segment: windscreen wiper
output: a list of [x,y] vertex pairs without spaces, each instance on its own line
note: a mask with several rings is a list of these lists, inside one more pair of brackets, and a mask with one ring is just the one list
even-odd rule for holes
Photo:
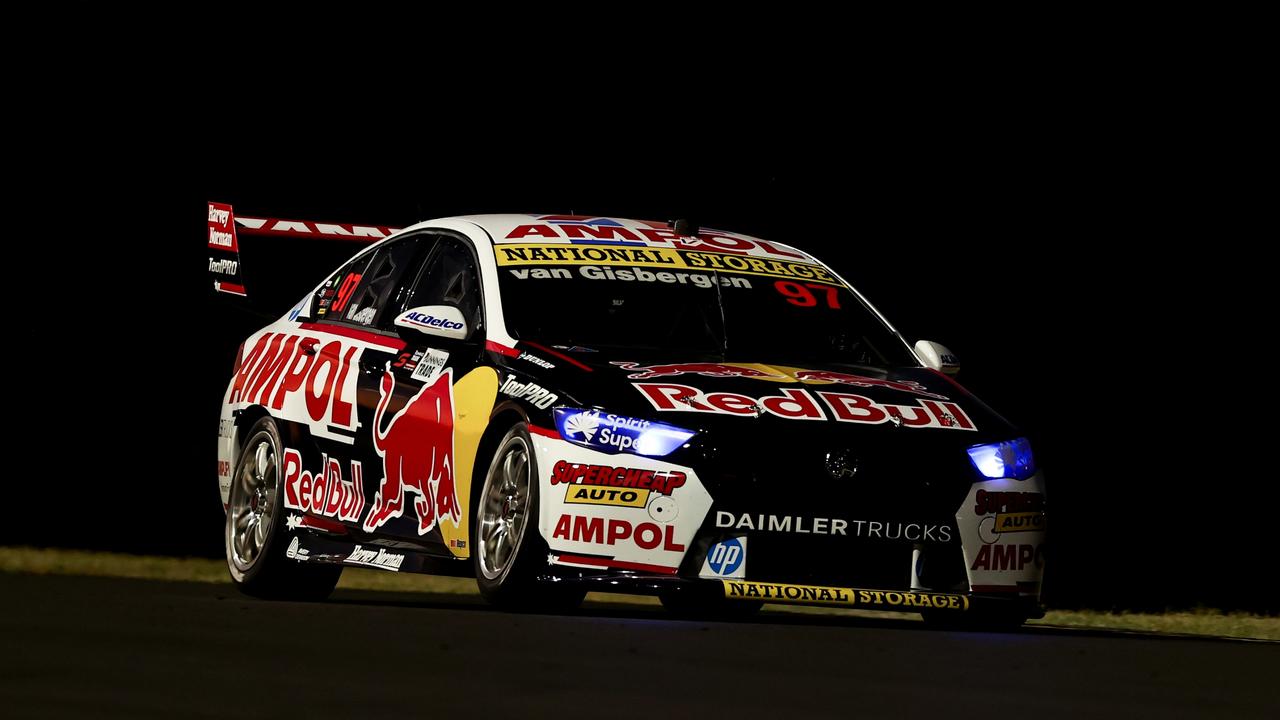
[[726,359],[728,347],[727,340],[727,323],[725,317],[725,311],[722,299],[722,295],[720,279],[717,271],[712,268],[716,293],[717,303],[721,324],[721,360]]

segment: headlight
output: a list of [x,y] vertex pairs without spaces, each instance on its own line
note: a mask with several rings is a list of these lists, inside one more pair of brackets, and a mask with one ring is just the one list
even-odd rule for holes
[[599,411],[570,408],[556,408],[554,412],[556,425],[561,437],[574,444],[608,453],[628,452],[644,456],[659,457],[668,455],[692,438],[697,433],[663,423],[603,413]]
[[1024,480],[1032,476],[1036,470],[1030,444],[1026,437],[1009,441],[975,446],[968,449],[968,454],[975,468],[985,477],[991,479],[1011,478],[1017,480]]

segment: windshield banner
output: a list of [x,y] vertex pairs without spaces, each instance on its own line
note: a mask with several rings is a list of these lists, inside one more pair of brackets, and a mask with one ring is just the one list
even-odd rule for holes
[[796,279],[838,286],[844,286],[826,268],[808,263],[700,251],[616,246],[589,246],[544,243],[540,244],[502,244],[495,247],[498,266],[588,265],[633,266],[678,270],[692,270]]

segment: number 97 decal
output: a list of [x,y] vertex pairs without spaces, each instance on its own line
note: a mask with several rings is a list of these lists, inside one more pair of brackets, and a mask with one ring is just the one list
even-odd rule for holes
[[816,307],[819,301],[812,291],[817,290],[823,292],[827,309],[840,309],[838,298],[838,288],[828,285],[813,283],[807,283],[803,284],[792,281],[781,280],[774,283],[775,289],[786,298],[788,303],[801,307]]

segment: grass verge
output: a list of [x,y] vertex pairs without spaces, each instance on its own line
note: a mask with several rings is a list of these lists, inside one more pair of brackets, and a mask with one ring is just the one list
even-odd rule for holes
[[[224,561],[202,558],[174,558],[73,550],[18,547],[0,547],[0,573],[79,575],[230,584]],[[1204,609],[1191,612],[1141,613],[1114,613],[1094,611],[1050,611],[1043,620],[1031,621],[1034,625],[1280,640],[1280,618]],[[396,592],[476,595],[475,581],[471,579],[392,573],[362,568],[346,568],[338,588]],[[909,619],[915,615],[857,610],[772,606],[768,612],[836,615]],[[650,597],[593,593],[591,600],[638,605],[653,605],[657,601]]]

